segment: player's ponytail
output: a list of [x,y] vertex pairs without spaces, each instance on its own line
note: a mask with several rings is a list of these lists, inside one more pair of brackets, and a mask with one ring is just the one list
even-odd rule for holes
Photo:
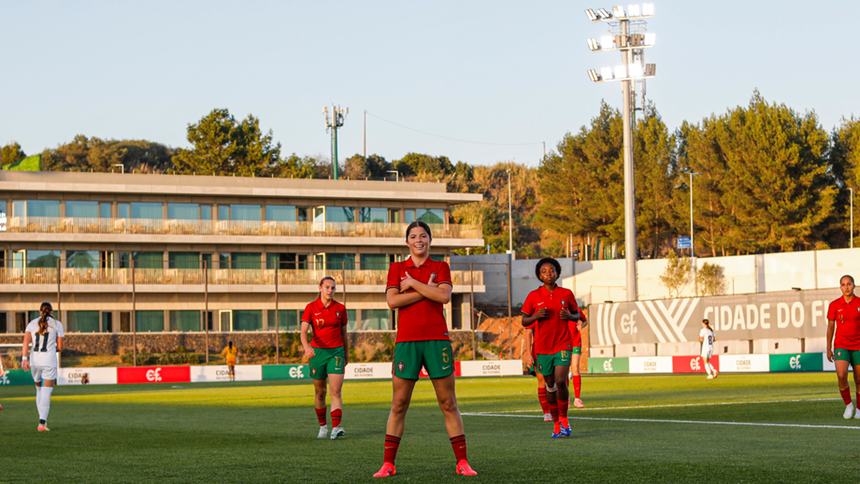
[[48,318],[51,311],[52,313],[52,305],[48,302],[43,302],[40,307],[40,316],[38,334],[41,335],[45,335],[48,330]]
[[710,331],[715,335],[715,331],[713,329],[710,325],[710,323],[708,319],[704,319],[703,322]]
[[232,351],[233,347],[233,343],[231,339],[229,342],[228,340],[228,346],[231,351]]

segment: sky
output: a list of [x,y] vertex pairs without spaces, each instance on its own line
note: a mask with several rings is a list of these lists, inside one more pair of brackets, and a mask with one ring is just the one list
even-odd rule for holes
[[[509,160],[537,167],[544,150],[552,151],[567,133],[574,133],[598,114],[601,100],[621,108],[620,83],[592,84],[586,70],[620,64],[619,52],[591,53],[585,40],[605,34],[607,24],[589,22],[583,10],[613,5],[578,1],[437,0],[429,1],[187,1],[61,2],[0,0],[0,146],[17,140],[28,155],[69,142],[77,134],[106,139],[145,139],[177,147],[189,147],[186,128],[216,108],[226,108],[239,120],[252,113],[282,146],[282,154],[330,156],[330,136],[325,129],[322,108],[333,104],[350,109],[345,124],[338,132],[340,159],[362,152],[365,110],[367,151],[393,161],[412,151],[480,165]],[[860,96],[855,91],[860,65],[850,52],[860,3],[855,0],[795,1],[723,1],[657,0],[647,30],[656,33],[656,46],[646,52],[646,61],[657,65],[657,77],[647,82],[647,95],[671,130],[748,103],[756,87],[769,102],[783,103],[801,113],[814,112],[828,132],[845,117],[860,116]]]

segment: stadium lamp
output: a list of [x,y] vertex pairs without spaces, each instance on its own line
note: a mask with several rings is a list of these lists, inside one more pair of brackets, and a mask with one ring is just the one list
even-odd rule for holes
[[613,72],[611,68],[607,67],[603,67],[602,69],[601,67],[601,76],[603,80],[613,80]]
[[654,15],[654,4],[652,3],[646,3],[642,5],[642,16],[645,17],[650,17]]
[[627,17],[623,8],[624,7],[618,6],[614,6],[616,7],[612,7],[613,15],[616,19],[627,18]]
[[595,38],[591,38],[587,40],[589,48],[592,51],[596,51],[601,49],[601,44],[599,44]]
[[588,17],[590,21],[594,22],[599,20],[599,16],[595,13],[593,9],[588,9],[584,11]]
[[639,79],[643,78],[644,73],[644,69],[642,65],[638,63],[629,64],[628,73],[629,73],[629,77],[635,79]]
[[656,74],[656,65],[652,63],[645,65],[644,74],[643,78],[644,77],[648,78],[649,77],[654,77]]
[[656,34],[651,32],[644,34],[644,45],[649,47],[655,45],[656,38]]
[[612,18],[612,14],[607,11],[607,10],[603,8],[599,8],[597,12],[601,19],[606,20],[607,20]]
[[641,16],[640,10],[640,6],[637,4],[633,4],[635,5],[629,5],[628,8],[628,16],[631,17],[637,17]]
[[592,82],[600,82],[602,78],[601,77],[594,69],[589,69],[588,72],[589,78],[590,78]]
[[610,36],[606,35],[608,36],[601,36],[600,45],[601,43],[602,50],[609,50],[614,49],[614,36]]

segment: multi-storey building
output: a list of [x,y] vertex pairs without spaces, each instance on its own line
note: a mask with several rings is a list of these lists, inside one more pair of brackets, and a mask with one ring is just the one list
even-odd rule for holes
[[[393,317],[386,304],[384,292],[388,265],[408,255],[404,230],[411,221],[424,220],[433,231],[432,257],[447,260],[454,249],[483,246],[480,226],[451,224],[451,209],[458,204],[481,201],[481,194],[446,193],[445,184],[366,181],[123,174],[2,171],[0,179],[0,333],[21,333],[43,300],[54,302],[69,332],[195,332],[207,329],[215,332],[297,330],[302,308],[316,296],[318,282],[325,274],[336,277],[340,299],[346,299],[351,330],[391,330]],[[445,312],[451,328],[470,328],[470,292],[484,291],[480,273],[453,271],[454,295]]]

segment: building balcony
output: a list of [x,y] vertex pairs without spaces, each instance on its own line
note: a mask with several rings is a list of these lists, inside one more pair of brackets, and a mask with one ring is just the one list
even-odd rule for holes
[[[11,241],[44,241],[43,234],[51,234],[51,242],[129,242],[144,243],[271,244],[378,245],[403,245],[407,223],[330,222],[232,221],[108,218],[16,217],[9,217],[5,227],[0,224],[0,240]],[[459,224],[430,224],[435,245],[449,247],[483,246],[481,225]]]
[[[340,292],[345,287],[347,292],[360,293],[384,293],[387,280],[388,270],[365,270],[261,269],[164,269],[160,268],[106,269],[61,268],[59,282],[56,268],[17,268],[0,268],[0,291],[39,293],[60,291],[64,293],[87,292],[93,293],[144,292],[166,293],[177,292],[187,293],[218,292],[274,292],[277,276],[277,284],[279,292],[317,292],[320,279],[325,276],[334,276]],[[485,292],[482,271],[451,271],[454,293]]]

